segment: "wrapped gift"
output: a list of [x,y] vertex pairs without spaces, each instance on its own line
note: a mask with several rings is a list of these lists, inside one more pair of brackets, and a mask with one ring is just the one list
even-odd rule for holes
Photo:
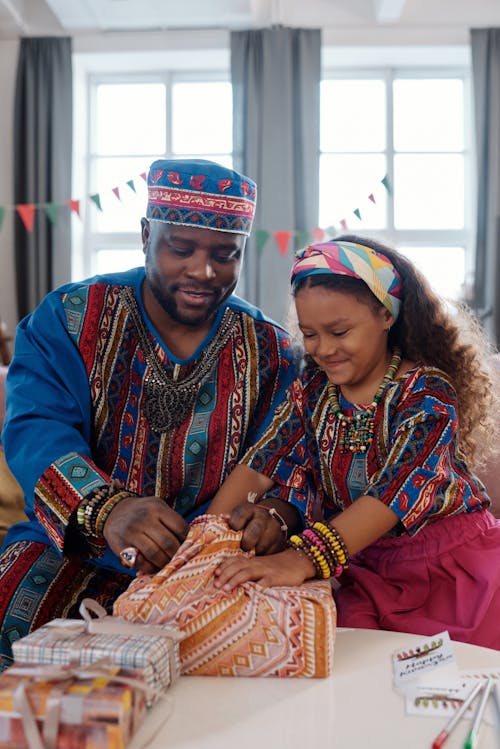
[[[94,601],[85,599],[80,610],[85,619],[78,620],[54,619],[29,635],[13,642],[13,652],[15,663],[63,664],[78,663],[83,666],[105,659],[110,663],[120,667],[127,676],[141,680],[148,689],[145,697],[149,707],[170,685],[180,673],[179,641],[182,636],[174,627],[132,624],[110,616]],[[91,609],[98,614],[98,618],[90,618]]]
[[145,689],[143,683],[123,675],[119,668],[100,664],[82,668],[33,664],[12,665],[0,677],[0,748],[17,749],[102,749],[124,749],[132,736],[141,723],[145,713]]
[[336,624],[336,610],[329,579],[309,581],[297,586],[264,587],[251,581],[238,585],[229,592],[215,586],[215,570],[225,560],[247,554],[241,548],[242,531],[233,531],[223,517],[207,514],[193,519],[186,539],[166,566],[156,574],[137,577],[115,602],[113,613],[131,622],[178,627],[185,634],[180,644],[181,667],[183,675],[285,677],[326,677],[332,673]]

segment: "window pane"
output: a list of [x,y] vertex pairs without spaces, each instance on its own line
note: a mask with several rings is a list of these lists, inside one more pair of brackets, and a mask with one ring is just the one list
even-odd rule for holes
[[173,116],[172,147],[174,153],[187,155],[204,153],[211,154],[232,152],[232,88],[230,82],[209,82],[177,83],[172,86],[172,108]]
[[399,251],[411,260],[415,265],[426,277],[436,292],[444,298],[458,301],[464,297],[465,269],[465,247],[398,247]]
[[[100,232],[140,232],[140,220],[145,214],[147,202],[147,191],[146,184],[140,173],[148,171],[149,166],[156,157],[155,155],[139,158],[125,158],[115,159],[107,158],[97,159],[94,165],[95,171],[95,177],[91,180],[91,184],[98,185],[92,192],[98,192],[102,208],[102,213],[90,200],[91,222],[92,230]],[[127,185],[127,181],[133,179],[135,192]],[[112,191],[115,186],[119,188],[120,200]]]
[[464,158],[459,155],[421,155],[400,155],[395,157],[394,223],[397,229],[464,229]]
[[379,151],[385,148],[386,117],[385,112],[385,85],[383,80],[324,80],[321,84],[321,96],[320,147],[322,151]]
[[[379,182],[385,173],[386,165],[385,156],[377,154],[364,154],[362,155],[322,155],[320,161],[320,213],[319,224],[323,229],[333,225],[338,227],[341,220],[345,219],[350,230],[371,228],[376,229],[386,228],[387,203],[385,189]],[[360,221],[353,212],[356,208],[361,212],[362,221]],[[375,200],[375,204],[367,197],[373,193]]]
[[441,80],[435,79],[414,80],[398,79],[393,83],[394,101],[394,146],[396,150],[417,151],[455,151],[464,149],[464,93],[462,80],[458,79]]
[[105,155],[164,153],[166,145],[166,119],[165,86],[159,83],[143,83],[139,84],[102,84],[97,87],[97,108],[96,135],[97,153]]
[[132,268],[144,265],[144,253],[140,250],[115,250],[98,250],[96,254],[96,267],[93,273],[100,274],[111,273],[124,271]]

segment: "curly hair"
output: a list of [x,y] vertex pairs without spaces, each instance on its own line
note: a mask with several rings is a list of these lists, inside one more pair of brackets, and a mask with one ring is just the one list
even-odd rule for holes
[[[389,347],[399,346],[405,359],[441,369],[447,375],[455,390],[457,398],[458,428],[458,444],[468,461],[477,467],[484,463],[488,453],[496,448],[499,432],[496,415],[500,407],[500,400],[498,396],[498,367],[495,367],[493,357],[494,349],[489,343],[479,322],[472,312],[463,305],[459,305],[452,311],[441,298],[436,295],[425,278],[408,259],[395,250],[373,240],[345,233],[331,240],[357,243],[370,248],[386,256],[396,268],[402,280],[403,300],[400,313],[389,333]],[[363,282],[353,278],[341,276],[332,276],[337,289],[352,293],[375,308],[382,305]],[[325,275],[306,277],[307,286],[325,282]]]

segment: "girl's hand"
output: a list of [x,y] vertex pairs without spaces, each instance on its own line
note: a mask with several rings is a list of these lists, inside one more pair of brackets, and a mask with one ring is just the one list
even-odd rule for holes
[[287,549],[280,553],[268,556],[248,558],[241,556],[224,561],[215,571],[215,587],[229,592],[238,585],[250,581],[256,582],[264,587],[285,586],[294,586],[299,585],[309,578],[315,577],[315,570],[314,566],[307,556],[292,549]]

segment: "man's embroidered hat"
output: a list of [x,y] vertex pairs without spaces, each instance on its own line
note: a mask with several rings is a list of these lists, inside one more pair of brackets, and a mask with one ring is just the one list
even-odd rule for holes
[[147,178],[148,194],[147,219],[163,222],[249,235],[255,211],[257,187],[253,180],[233,170],[211,161],[199,159],[159,159],[151,165]]

